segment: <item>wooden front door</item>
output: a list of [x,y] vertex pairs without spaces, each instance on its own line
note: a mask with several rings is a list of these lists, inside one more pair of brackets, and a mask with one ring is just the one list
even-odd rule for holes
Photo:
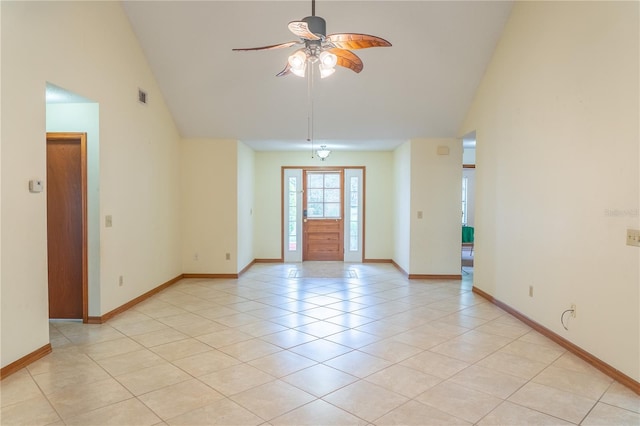
[[47,217],[49,318],[82,319],[87,320],[87,238],[86,213],[86,134],[78,133],[47,133]]
[[343,196],[343,170],[329,170],[317,171],[305,170],[303,178],[304,186],[303,209],[303,261],[343,261],[344,256]]

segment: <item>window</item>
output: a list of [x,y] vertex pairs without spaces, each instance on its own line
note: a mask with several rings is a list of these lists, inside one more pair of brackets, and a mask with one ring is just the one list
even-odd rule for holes
[[288,241],[288,249],[291,251],[295,251],[297,247],[297,181],[296,177],[289,177],[287,190],[288,194],[288,231],[287,235]]
[[307,172],[307,217],[318,219],[334,219],[341,218],[341,173],[337,172]]
[[350,217],[349,226],[349,251],[358,251],[358,245],[359,237],[358,233],[359,229],[359,178],[356,176],[351,176],[349,184],[349,219]]
[[462,224],[465,225],[467,224],[468,216],[467,208],[468,186],[468,178],[467,176],[463,176],[462,183]]

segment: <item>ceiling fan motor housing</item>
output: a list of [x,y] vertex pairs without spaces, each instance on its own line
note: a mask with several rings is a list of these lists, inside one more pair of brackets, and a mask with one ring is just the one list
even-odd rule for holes
[[316,16],[309,16],[302,19],[302,21],[307,23],[310,32],[323,37],[326,37],[326,21],[322,17]]

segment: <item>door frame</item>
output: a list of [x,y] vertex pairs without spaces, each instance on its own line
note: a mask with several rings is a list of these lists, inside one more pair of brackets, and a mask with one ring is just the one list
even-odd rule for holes
[[[72,143],[79,143],[81,153],[80,157],[81,175],[81,187],[82,245],[82,290],[82,319],[83,323],[88,323],[88,250],[87,197],[87,134],[82,132],[46,132],[46,144],[63,142]],[[47,239],[49,234],[47,224]]]
[[[362,263],[366,262],[365,252],[366,206],[366,166],[337,166],[333,167],[319,166],[281,166],[281,180],[280,184],[281,190],[281,230],[280,234],[281,240],[281,252],[280,261],[285,262],[285,225],[288,223],[285,216],[288,212],[286,211],[285,204],[287,195],[285,189],[286,178],[290,174],[286,171],[293,170],[300,170],[300,179],[304,175],[303,171],[307,170],[312,171],[330,171],[338,169],[343,170],[343,180],[345,179],[347,170],[354,169],[358,169],[362,171],[362,178],[361,187],[362,191],[361,216],[361,243]],[[300,204],[300,221],[301,221],[302,212],[301,208],[302,204]],[[342,207],[344,216],[346,200]],[[301,231],[301,244],[305,244],[304,243]],[[343,181],[343,196],[345,190]],[[299,258],[302,259],[302,251]],[[346,225],[343,221],[343,227]],[[345,231],[343,230],[344,235],[346,235]],[[300,203],[303,201],[299,200]]]

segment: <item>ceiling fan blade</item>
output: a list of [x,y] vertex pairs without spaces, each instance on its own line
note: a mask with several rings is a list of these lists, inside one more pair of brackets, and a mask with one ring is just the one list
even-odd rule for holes
[[326,37],[326,40],[332,45],[337,48],[353,50],[374,47],[387,47],[391,46],[391,43],[384,39],[379,37],[365,34],[349,33],[340,33],[338,34],[331,34]]
[[280,77],[285,76],[291,73],[291,67],[289,63],[287,63],[286,67],[275,76]]
[[357,73],[361,72],[363,68],[363,63],[361,59],[356,55],[348,50],[343,49],[339,48],[332,48],[328,50],[337,56],[337,65],[350,69]]
[[266,50],[270,50],[282,48],[287,48],[292,46],[296,44],[300,44],[300,42],[296,41],[290,41],[292,42],[288,42],[279,44],[260,47],[248,48],[235,48],[231,50],[236,51],[249,51]]
[[301,38],[308,40],[320,40],[321,38],[315,34],[311,32],[308,26],[308,23],[303,21],[293,21],[288,24],[288,29],[295,35]]

